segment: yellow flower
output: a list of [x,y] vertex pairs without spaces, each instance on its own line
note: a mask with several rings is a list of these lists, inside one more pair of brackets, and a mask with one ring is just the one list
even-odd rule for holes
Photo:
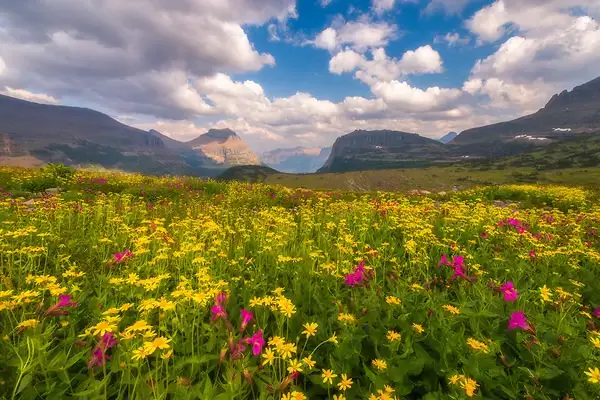
[[467,343],[471,348],[472,350],[476,351],[480,351],[484,353],[488,353],[490,351],[489,350],[488,346],[484,343],[477,340],[473,338],[469,338],[467,339]]
[[264,360],[262,365],[268,365],[266,364],[272,365],[275,358],[275,356],[271,348],[267,348],[263,354],[262,353],[262,357],[266,360]]
[[298,360],[291,360],[287,369],[287,370],[290,374],[296,372],[302,372],[302,363]]
[[333,400],[346,400],[346,398],[343,394],[335,395],[334,393]]
[[595,368],[589,368],[588,371],[585,371],[585,374],[589,377],[588,380],[591,383],[597,384],[600,383],[600,371],[597,367]]
[[160,308],[165,311],[174,309],[176,305],[176,303],[171,301],[167,301],[163,296],[156,304],[156,306]]
[[114,315],[119,313],[120,311],[119,309],[112,307],[114,308],[110,308],[103,312],[102,315]]
[[116,325],[112,324],[107,321],[102,321],[96,325],[92,328],[93,330],[93,335],[96,336],[102,336],[106,333],[109,332],[113,332],[117,329]]
[[388,330],[386,338],[391,342],[398,341],[401,339],[401,334],[400,334],[393,330]]
[[165,359],[169,359],[172,356],[173,350],[171,349],[167,352],[162,354],[161,357],[161,358],[167,360]]
[[353,382],[351,378],[348,378],[346,374],[342,374],[341,376],[341,380],[338,384],[338,389],[344,391],[352,387]]
[[475,392],[477,389],[478,385],[476,381],[470,378],[466,378],[461,382],[461,386],[465,391],[468,397],[470,397],[474,396]]
[[271,292],[274,294],[278,296],[282,296],[282,295],[285,290],[284,288],[279,287],[275,289]]
[[313,360],[311,355],[307,356],[308,357],[303,358],[303,361],[307,366],[310,369],[314,368],[314,367],[316,364],[317,363]]
[[123,340],[131,340],[135,338],[135,334],[133,332],[129,331],[126,330],[126,331],[120,334],[120,338]]
[[150,329],[152,329],[152,326],[148,324],[145,320],[141,320],[137,321],[132,325],[126,328],[126,331],[135,332],[144,331]]
[[132,359],[135,360],[139,360],[144,359],[152,353],[149,353],[147,348],[144,346],[142,346],[132,352]]
[[126,303],[124,304],[120,307],[120,311],[126,311],[130,309],[132,306],[133,308],[133,304],[130,303]]
[[551,297],[552,295],[551,290],[545,285],[541,288],[540,289],[542,301],[547,302],[548,302],[552,301]]
[[333,372],[333,370],[323,369],[322,372],[323,383],[329,383],[330,385],[333,383],[333,379],[337,377],[338,375]]
[[423,327],[419,324],[413,323],[412,326],[414,330],[420,334],[422,334],[424,331]]
[[450,305],[444,305],[442,307],[452,314],[457,315],[461,314],[460,313],[460,309],[454,306]]
[[292,357],[292,354],[296,354],[297,350],[297,346],[295,344],[291,343],[281,343],[280,345],[276,347],[276,349],[279,353],[282,359],[286,360],[287,359]]
[[38,325],[39,321],[35,319],[30,319],[22,322],[17,325],[17,328],[21,329],[34,328]]
[[600,349],[600,338],[596,337],[591,337],[593,338],[590,338],[591,343],[595,346],[593,347]]
[[385,360],[376,359],[372,361],[372,365],[379,370],[384,370],[387,368],[387,364]]
[[401,303],[400,299],[394,296],[387,296],[386,299],[386,303],[390,305],[397,305],[401,304]]
[[328,339],[328,341],[333,343],[337,345],[338,343],[338,339],[335,333]]
[[351,314],[345,313],[341,313],[343,314],[339,314],[337,319],[340,321],[345,322],[352,323],[356,321],[355,317]]
[[294,391],[290,393],[292,394],[291,395],[290,400],[307,400],[307,398],[302,392]]
[[449,380],[450,383],[455,385],[461,380],[465,377],[461,375],[453,375]]
[[165,350],[170,348],[169,344],[168,343],[172,340],[162,337],[156,337],[152,342],[148,342],[144,343],[144,346],[149,350],[147,351],[151,354],[158,349],[162,349]]
[[268,341],[268,345],[271,346],[278,347],[283,344],[285,343],[284,339],[278,336],[274,336]]
[[303,325],[305,329],[302,333],[302,334],[306,335],[306,338],[308,338],[312,336],[315,336],[317,331],[318,325],[317,323],[307,323]]

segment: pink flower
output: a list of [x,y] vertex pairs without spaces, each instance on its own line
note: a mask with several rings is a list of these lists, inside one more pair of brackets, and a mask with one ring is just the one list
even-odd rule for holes
[[227,299],[227,294],[226,292],[222,292],[217,295],[215,302],[215,304],[220,305],[224,305]]
[[244,309],[242,309],[241,312],[242,321],[241,326],[241,330],[243,331],[251,320],[253,319],[253,313]]
[[514,289],[514,285],[512,281],[509,281],[501,286],[502,293],[504,294],[504,299],[505,301],[514,302],[518,297],[518,293],[516,289]]
[[464,265],[453,265],[454,271],[454,273],[451,279],[456,279],[459,277],[467,278],[464,268]]
[[111,358],[105,352],[116,345],[117,341],[112,332],[108,332],[103,335],[101,340],[95,347],[92,352],[92,354],[88,363],[88,368],[92,368],[96,366],[102,366]]
[[113,254],[113,262],[118,263],[124,262],[125,261],[129,258],[133,257],[133,253],[128,249],[125,250],[125,251],[121,253],[117,253]]
[[519,328],[526,330],[530,329],[529,325],[527,323],[526,317],[524,313],[525,312],[519,311],[521,312],[515,312],[510,315],[509,323],[508,326],[508,330],[513,330]]
[[65,310],[60,310],[68,307],[76,307],[77,303],[71,301],[71,296],[67,294],[63,294],[59,296],[59,300],[56,304],[52,306],[46,311],[45,316],[56,315],[66,315],[69,313]]
[[440,261],[437,266],[438,268],[442,266],[443,265],[450,265],[446,254],[442,254]]
[[213,322],[219,320],[217,319],[221,319],[226,320],[227,316],[227,312],[225,310],[223,306],[216,304],[211,307],[212,318],[211,319]]
[[344,283],[349,286],[353,287],[358,285],[362,283],[366,278],[365,262],[363,261],[356,266],[352,274],[347,274]]
[[529,255],[532,260],[536,258],[536,254],[535,250],[531,250],[529,253]]
[[246,342],[252,346],[252,351],[254,356],[258,356],[262,351],[263,347],[265,343],[262,330],[260,330],[251,337],[246,339]]
[[88,363],[88,368],[92,368],[96,366],[102,366],[110,359],[108,355],[100,348],[95,348],[92,353],[92,355]]
[[482,240],[483,239],[487,239],[488,238],[488,234],[485,232],[484,231],[481,235]]
[[598,308],[596,308],[593,312],[593,316],[597,318],[600,318],[600,307]]

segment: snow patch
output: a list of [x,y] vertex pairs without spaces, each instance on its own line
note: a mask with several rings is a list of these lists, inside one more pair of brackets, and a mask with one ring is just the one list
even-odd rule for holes
[[573,130],[570,128],[553,128],[553,131],[556,132],[570,132]]
[[549,140],[548,138],[542,137],[535,137],[527,135],[518,135],[514,137],[514,139],[518,139],[535,140]]

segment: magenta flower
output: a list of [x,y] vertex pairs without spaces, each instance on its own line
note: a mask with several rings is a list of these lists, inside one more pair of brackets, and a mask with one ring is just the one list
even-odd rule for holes
[[133,257],[133,253],[128,249],[125,250],[125,251],[121,253],[117,253],[113,254],[113,262],[118,263],[124,262],[125,261],[129,258]]
[[442,254],[440,261],[437,266],[439,268],[443,265],[450,265],[446,254]]
[[243,331],[251,320],[253,319],[253,313],[244,309],[242,309],[241,312],[242,321],[241,326],[241,330]]
[[505,301],[514,302],[518,297],[518,292],[515,288],[514,290],[514,285],[512,281],[509,281],[501,286],[502,293],[504,294],[504,299]]
[[366,278],[365,262],[363,261],[356,266],[352,274],[347,274],[344,283],[349,286],[353,287],[358,285],[362,283]]
[[487,239],[488,238],[488,234],[485,232],[484,231],[481,235],[482,240],[483,239]]
[[593,312],[593,316],[597,318],[600,318],[600,307],[598,308],[596,308]]
[[265,343],[262,330],[260,330],[251,337],[247,339],[246,338],[246,342],[252,346],[252,351],[254,356],[257,356],[261,353]]
[[45,316],[56,315],[66,315],[69,313],[65,310],[61,310],[64,308],[71,307],[76,307],[77,303],[71,301],[71,296],[67,294],[63,294],[59,296],[59,300],[56,304],[52,306],[46,311]]
[[456,279],[459,277],[467,278],[465,270],[463,265],[457,264],[459,265],[453,265],[454,271],[454,273],[451,279]]
[[88,368],[92,368],[96,366],[102,366],[110,359],[108,355],[100,348],[95,348],[92,353],[92,354],[88,363]]
[[92,368],[96,366],[103,366],[110,358],[106,353],[107,350],[113,347],[117,344],[117,340],[114,336],[112,332],[108,332],[103,335],[100,341],[95,347],[92,352],[90,359],[88,363],[88,368]]
[[215,304],[220,305],[224,305],[227,299],[227,295],[226,292],[222,292],[217,295],[215,302]]
[[227,312],[225,310],[223,306],[216,304],[211,307],[212,318],[211,319],[213,322],[219,320],[217,319],[221,319],[226,320],[227,316]]
[[529,330],[530,328],[527,322],[524,312],[520,311],[521,312],[515,312],[510,315],[509,323],[508,326],[508,330],[513,330],[519,328],[523,329],[524,330]]
[[532,260],[536,258],[536,254],[535,250],[531,250],[529,253],[529,256]]

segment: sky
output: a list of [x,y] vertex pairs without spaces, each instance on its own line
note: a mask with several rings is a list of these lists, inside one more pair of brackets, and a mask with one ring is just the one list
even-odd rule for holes
[[7,0],[0,8],[0,93],[37,102],[94,108],[139,129],[155,129],[178,140],[190,140],[212,128],[232,128],[258,153],[276,148],[330,146],[337,137],[357,129],[394,129],[434,138],[456,131],[518,117],[538,110],[556,93],[584,83],[600,75],[600,0],[100,0]]

